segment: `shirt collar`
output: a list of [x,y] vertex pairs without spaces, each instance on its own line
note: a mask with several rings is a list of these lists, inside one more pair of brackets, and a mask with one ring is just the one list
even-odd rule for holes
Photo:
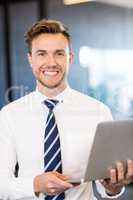
[[[70,86],[68,85],[63,91],[56,96],[51,98],[51,99],[55,99],[62,103],[63,102],[67,101],[68,100],[67,95],[68,95],[70,90]],[[35,91],[37,99],[37,102],[43,103],[44,101],[45,100],[49,98],[50,100],[50,98],[46,96],[39,91],[37,87],[36,86],[36,91]]]

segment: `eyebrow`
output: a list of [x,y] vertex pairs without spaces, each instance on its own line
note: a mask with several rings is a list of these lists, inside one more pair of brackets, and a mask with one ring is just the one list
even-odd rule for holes
[[[34,53],[46,53],[48,51],[46,50],[40,50],[42,49],[38,50]],[[65,52],[65,50],[63,49],[56,49],[55,52]]]
[[57,49],[56,52],[65,52],[65,50],[63,49]]
[[38,50],[34,53],[39,53],[48,52],[46,50]]

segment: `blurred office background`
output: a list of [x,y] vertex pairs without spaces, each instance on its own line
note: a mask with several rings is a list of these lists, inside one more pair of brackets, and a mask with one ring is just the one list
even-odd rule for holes
[[[115,119],[123,119],[132,118],[133,114],[133,80],[132,76],[133,72],[133,0],[103,0],[87,1],[83,3],[66,5],[63,0],[0,0],[0,81],[0,108],[6,104],[26,94],[35,89],[35,81],[32,75],[31,69],[27,61],[27,50],[24,41],[24,33],[37,19],[46,18],[61,20],[70,28],[70,32],[72,36],[72,44],[75,54],[75,61],[70,70],[69,80],[71,87],[72,87],[88,95],[95,97],[109,106]],[[118,199],[125,200],[133,200],[133,187],[131,184],[127,189],[125,195]],[[98,199],[102,199],[99,196]]]

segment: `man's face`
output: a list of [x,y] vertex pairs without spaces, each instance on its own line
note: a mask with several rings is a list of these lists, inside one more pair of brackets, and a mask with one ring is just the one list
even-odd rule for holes
[[70,52],[69,44],[67,39],[60,33],[56,33],[58,34],[41,34],[35,38],[33,39],[32,44],[31,50],[31,54],[28,55],[29,61],[32,67],[33,73],[35,77],[37,80],[38,85],[53,89],[58,87],[61,86],[61,87],[66,85],[66,81],[69,65],[71,63],[72,59],[72,55]]

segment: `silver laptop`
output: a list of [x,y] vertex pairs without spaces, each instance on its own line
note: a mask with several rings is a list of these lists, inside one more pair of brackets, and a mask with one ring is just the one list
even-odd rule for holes
[[94,140],[88,162],[86,170],[85,177],[83,177],[83,180],[72,180],[69,182],[73,183],[80,182],[85,181],[83,182],[89,181],[102,179],[110,177],[109,176],[108,168],[113,165],[117,161],[124,161],[128,159],[133,159],[133,120],[121,120],[119,121],[111,121],[99,123],[96,129],[96,132]]

